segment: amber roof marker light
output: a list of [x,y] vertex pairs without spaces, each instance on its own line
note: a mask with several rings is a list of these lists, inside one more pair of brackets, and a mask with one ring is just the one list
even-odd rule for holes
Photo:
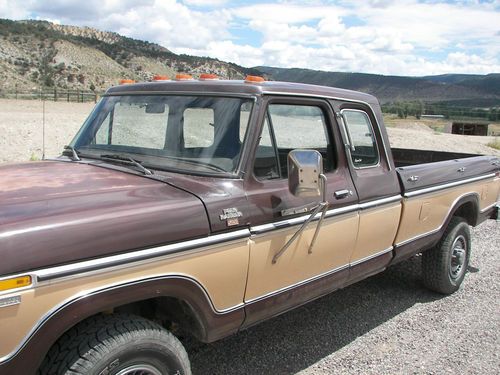
[[215,74],[205,73],[201,73],[199,77],[199,80],[219,80],[219,77]]
[[182,74],[177,74],[175,77],[175,79],[179,81],[186,80],[193,80],[193,79],[192,75],[186,74],[184,74],[180,73]]
[[170,79],[171,78],[166,75],[154,75],[152,79],[152,81],[169,81]]
[[129,79],[121,79],[119,82],[120,85],[128,84],[132,84],[135,83],[135,80]]
[[266,81],[263,77],[259,76],[247,75],[245,79],[245,83],[261,83]]

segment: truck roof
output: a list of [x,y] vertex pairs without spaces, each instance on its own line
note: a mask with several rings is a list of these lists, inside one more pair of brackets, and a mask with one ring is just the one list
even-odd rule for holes
[[365,93],[338,88],[307,84],[275,81],[253,82],[249,83],[242,80],[194,80],[166,81],[158,81],[128,84],[112,87],[108,89],[105,95],[115,95],[135,93],[154,94],[170,93],[174,92],[185,93],[202,93],[257,95],[285,95],[302,96],[325,97],[331,98],[365,102],[372,104],[378,103],[377,99],[373,96]]

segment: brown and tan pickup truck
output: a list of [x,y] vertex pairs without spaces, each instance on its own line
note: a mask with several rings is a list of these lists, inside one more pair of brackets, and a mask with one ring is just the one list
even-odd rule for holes
[[176,333],[189,334],[204,342],[212,342],[374,274],[415,254],[422,253],[423,283],[433,290],[447,295],[457,290],[465,277],[471,252],[470,227],[497,216],[500,185],[500,163],[496,157],[390,148],[378,101],[373,96],[353,91],[293,83],[263,82],[251,77],[245,81],[203,80],[182,80],[121,85],[108,90],[62,155],[54,160],[0,166],[0,374],[190,374],[190,363]]

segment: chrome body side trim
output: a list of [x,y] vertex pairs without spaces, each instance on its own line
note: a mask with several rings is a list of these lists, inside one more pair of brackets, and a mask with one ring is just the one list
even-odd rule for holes
[[360,203],[359,206],[362,210],[380,206],[383,205],[391,203],[400,202],[404,198],[400,195],[396,195],[396,196],[389,197],[375,200],[363,203]]
[[323,273],[301,281],[287,286],[276,290],[248,300],[245,300],[245,305],[251,304],[273,296],[277,295],[309,283],[341,271],[345,270],[349,268],[349,264],[344,265]]
[[437,228],[432,230],[408,239],[401,242],[395,244],[395,247],[400,247],[409,243],[417,240],[422,238],[433,234],[439,231],[442,227],[442,224],[441,226]]
[[[359,204],[355,204],[339,208],[328,210],[325,215],[325,218],[328,218],[362,210],[381,206],[382,205],[398,202],[402,200],[402,195],[397,195],[390,197],[375,200]],[[250,233],[253,235],[259,235],[269,231],[282,229],[304,223],[309,218],[309,214],[307,214],[302,216],[286,220],[277,221],[277,222],[259,225],[250,228]],[[319,220],[321,213],[319,213],[311,220],[314,221]]]
[[249,237],[250,233],[248,229],[242,229],[242,230],[210,236],[199,239],[190,240],[172,244],[156,247],[94,259],[66,265],[52,267],[32,272],[38,282],[47,281],[80,273],[85,273],[105,268],[118,267],[116,266],[129,267],[131,262],[138,262],[148,260],[162,256],[169,255],[189,250],[195,250],[206,246],[215,245],[231,241]]
[[392,246],[388,248],[379,252],[373,254],[364,258],[362,258],[353,262],[350,262],[350,267],[352,267],[360,264],[378,257],[387,253],[392,252],[393,248]]
[[421,189],[409,192],[405,192],[404,195],[405,198],[410,198],[416,196],[425,194],[453,187],[462,185],[478,181],[495,177],[495,173],[491,173],[489,174],[475,177],[444,184],[438,185],[431,187]]
[[309,283],[331,275],[357,265],[378,257],[392,251],[393,247],[392,246],[389,248],[381,251],[351,263],[346,264],[323,273],[301,281],[276,290],[248,300],[245,300],[245,305],[251,304],[262,300],[267,298],[272,297]]
[[483,213],[500,204],[500,202],[496,202],[486,207],[481,210],[480,209],[480,213]]

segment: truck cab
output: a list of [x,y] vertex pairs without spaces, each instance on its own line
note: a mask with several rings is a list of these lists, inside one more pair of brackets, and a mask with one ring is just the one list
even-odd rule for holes
[[[177,326],[203,342],[212,342],[377,273],[406,258],[422,253],[424,283],[434,291],[450,295],[462,285],[470,256],[470,226],[496,216],[500,183],[498,158],[486,156],[391,150],[377,99],[369,94],[320,86],[266,81],[250,78],[244,81],[210,80],[184,80],[119,85],[108,90],[61,157],[41,162],[0,166],[0,185],[7,188],[0,192],[0,249],[4,260],[0,265],[0,337],[0,374],[18,373],[65,374],[82,367],[85,373],[129,374],[139,370],[154,374],[191,373],[187,354],[174,334]],[[82,345],[89,348],[85,355],[77,355]],[[94,336],[104,337],[99,343],[91,342]]]

